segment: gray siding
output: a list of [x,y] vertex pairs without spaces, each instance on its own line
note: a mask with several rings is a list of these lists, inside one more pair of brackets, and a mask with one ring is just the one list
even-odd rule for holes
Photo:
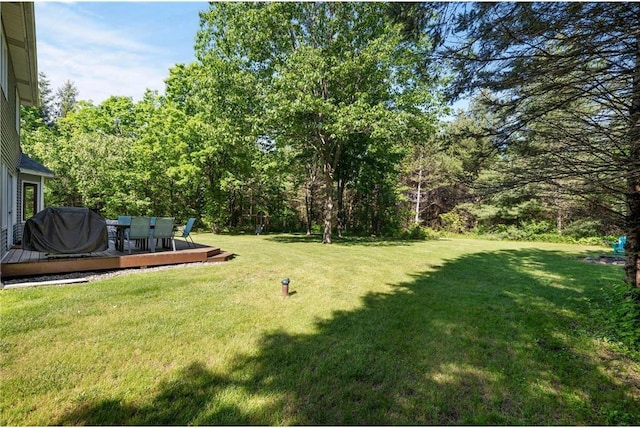
[[[0,159],[0,163],[6,166],[11,173],[17,180],[18,174],[18,167],[21,153],[19,135],[16,129],[16,80],[12,64],[12,59],[9,51],[8,56],[9,61],[8,68],[8,92],[6,95],[0,88]],[[0,230],[0,258],[4,255],[12,243],[7,242],[8,238],[8,233],[6,229]],[[9,207],[2,206],[0,209],[6,217]],[[2,182],[2,192],[6,191],[7,183]],[[15,225],[10,221],[9,227],[15,230]],[[19,206],[17,211],[22,211]]]
[[[7,165],[11,167],[13,172],[17,174],[17,168],[20,158],[20,142],[18,133],[15,124],[16,123],[15,76],[11,67],[9,67],[9,94],[7,94],[8,99],[3,95],[0,96],[1,119],[0,128],[1,126],[2,152],[2,161]],[[11,58],[9,54],[9,61],[11,64]]]

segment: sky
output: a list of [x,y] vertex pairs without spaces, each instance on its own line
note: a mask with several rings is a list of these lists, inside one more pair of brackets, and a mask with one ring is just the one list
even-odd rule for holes
[[[135,101],[140,101],[147,88],[164,93],[164,80],[168,77],[170,68],[176,64],[195,62],[194,47],[196,34],[199,28],[199,11],[208,10],[208,1],[94,1],[59,2],[55,1],[35,1],[36,40],[39,72],[45,73],[54,94],[67,80],[73,82],[78,90],[78,100],[87,100],[97,105],[112,95],[131,97]],[[462,100],[453,105],[454,110],[466,108],[468,101]]]
[[73,82],[78,90],[78,100],[86,100],[99,104],[112,95],[132,97],[134,101],[140,100],[147,88],[164,93],[164,80],[168,77],[170,68],[175,64],[195,61],[194,50],[195,37],[199,26],[198,12],[208,8],[208,2],[46,2],[35,1],[35,12],[38,71],[47,75],[53,93],[67,81]]

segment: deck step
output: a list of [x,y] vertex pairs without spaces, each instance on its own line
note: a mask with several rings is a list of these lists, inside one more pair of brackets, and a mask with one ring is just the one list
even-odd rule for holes
[[207,258],[213,257],[218,255],[222,252],[220,248],[214,247],[210,248],[209,249],[206,254],[207,254]]
[[235,257],[235,254],[231,252],[220,252],[219,254],[209,257],[208,256],[207,262],[213,262],[211,263],[220,262],[224,262],[229,260]]

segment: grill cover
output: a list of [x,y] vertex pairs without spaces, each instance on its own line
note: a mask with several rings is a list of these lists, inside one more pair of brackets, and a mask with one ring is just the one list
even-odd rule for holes
[[106,221],[98,214],[86,208],[56,207],[50,207],[41,211],[25,222],[22,243],[24,249],[34,251],[61,254],[68,254],[87,253],[108,250],[108,235]]

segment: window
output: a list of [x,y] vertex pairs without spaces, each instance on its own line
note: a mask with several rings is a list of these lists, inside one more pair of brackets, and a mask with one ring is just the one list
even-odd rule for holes
[[33,183],[23,182],[23,197],[22,199],[23,207],[22,211],[23,215],[23,222],[30,218],[34,216],[38,211],[37,206],[37,184]]

